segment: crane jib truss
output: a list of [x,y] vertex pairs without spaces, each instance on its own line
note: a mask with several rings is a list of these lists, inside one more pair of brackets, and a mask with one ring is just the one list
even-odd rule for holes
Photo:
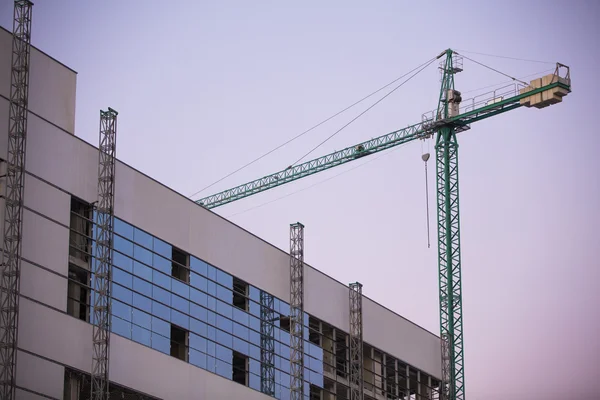
[[[437,56],[446,58],[441,62],[442,82],[437,110],[423,115],[422,122],[300,164],[290,166],[283,170],[196,201],[199,205],[211,209],[282,185],[314,174],[415,140],[436,137],[436,175],[438,238],[438,264],[440,316],[440,338],[442,361],[442,378],[440,390],[441,400],[461,400],[465,398],[461,268],[460,243],[458,161],[458,150],[457,133],[470,129],[472,123],[525,106],[541,108],[561,101],[556,97],[562,97],[571,91],[570,70],[566,65],[557,63],[554,74],[539,79],[528,86],[514,85],[514,90],[500,93],[494,91],[493,96],[483,101],[473,101],[465,107],[460,106],[461,101],[460,92],[454,91],[454,75],[462,70],[462,65],[452,63],[459,54],[449,49]],[[567,70],[564,78],[560,76],[561,67]]]
[[15,375],[16,371],[19,309],[23,206],[28,104],[32,9],[33,3],[27,0],[17,0],[14,4],[10,91],[9,109],[8,148],[6,163],[6,191],[4,209],[3,249],[0,276],[0,398],[10,400],[16,397]]

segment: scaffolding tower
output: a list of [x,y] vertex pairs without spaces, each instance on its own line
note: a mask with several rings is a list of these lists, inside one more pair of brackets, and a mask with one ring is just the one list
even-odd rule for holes
[[349,378],[351,395],[349,400],[363,400],[363,394],[363,329],[362,306],[362,284],[357,282],[349,284],[349,308],[350,312],[349,325],[350,374]]
[[23,202],[27,125],[29,77],[32,10],[33,3],[27,0],[18,0],[14,3],[11,69],[11,79],[9,109],[8,148],[6,168],[6,185],[3,246],[0,283],[0,398],[10,400],[15,398],[15,379],[17,355],[18,324],[22,235]]
[[303,257],[304,237],[304,225],[298,222],[290,225],[290,368],[290,400],[304,400],[303,365],[304,352],[303,339],[303,322],[304,309],[303,305],[304,267]]
[[274,297],[266,292],[260,291],[261,337],[261,391],[270,396],[275,396],[275,349],[274,326],[275,315],[274,308]]
[[91,400],[109,400],[109,390],[110,296],[113,232],[114,198],[115,164],[117,117],[118,113],[109,107],[107,111],[100,111],[99,165],[98,178],[98,199],[95,234],[95,255],[93,277],[93,289],[95,294],[93,308],[93,349],[91,383]]

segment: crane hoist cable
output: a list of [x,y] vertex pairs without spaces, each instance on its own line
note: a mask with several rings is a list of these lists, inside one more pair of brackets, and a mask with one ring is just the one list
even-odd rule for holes
[[553,64],[557,64],[554,62],[537,60],[520,58],[516,57],[507,56],[490,54],[489,53],[485,53],[470,51],[466,50],[456,49],[457,52],[462,53],[467,53],[481,55],[485,56],[492,57],[507,59],[520,61],[537,63],[550,64],[555,65]]
[[283,147],[295,140],[301,137],[324,124],[334,118],[369,98],[387,88],[408,75],[422,67],[422,66],[431,62],[434,58],[423,63],[402,75],[376,90],[365,96],[348,106],[304,131],[253,160],[247,163],[199,190],[189,196],[191,198],[220,182],[253,164]]
[[436,57],[423,64],[421,64],[420,69],[404,81],[398,85],[380,99],[340,128],[305,154],[292,164],[291,166],[297,165],[301,161],[317,149],[335,136],[340,132],[358,119],[369,111],[374,107],[401,87],[421,72],[437,59]]

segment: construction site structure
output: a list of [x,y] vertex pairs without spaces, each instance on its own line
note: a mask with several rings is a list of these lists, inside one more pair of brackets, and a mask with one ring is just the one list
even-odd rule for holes
[[2,126],[8,126],[7,149],[4,168],[5,189],[4,202],[3,248],[0,274],[0,398],[10,400],[16,398],[16,379],[20,289],[22,245],[24,188],[25,184],[25,163],[28,123],[30,51],[32,12],[32,3],[27,0],[16,1],[14,5],[10,79],[10,90],[8,123]]

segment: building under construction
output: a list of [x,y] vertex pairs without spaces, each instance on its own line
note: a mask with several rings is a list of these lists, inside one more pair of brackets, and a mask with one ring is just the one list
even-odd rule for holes
[[[413,70],[419,70],[390,91],[388,95],[439,59],[441,82],[438,108],[422,115],[421,122],[309,161],[300,160],[283,170],[196,201],[179,194],[116,159],[118,112],[110,108],[101,112],[98,148],[77,138],[75,131],[76,72],[35,48],[30,43],[32,4],[29,0],[16,0],[12,33],[0,28],[0,125],[9,129],[0,131],[0,183],[2,187],[2,258],[0,273],[0,399],[211,399],[280,399],[303,400],[422,399],[465,400],[458,178],[458,133],[471,129],[471,124],[521,107],[541,109],[560,102],[571,91],[570,68],[557,62],[553,73],[526,82],[448,49]],[[291,221],[289,253],[284,252],[216,214],[211,209],[408,142],[436,138],[437,239],[440,317],[440,336],[435,335],[363,296],[361,283],[342,284],[304,263],[304,225]],[[467,100],[456,90],[454,76],[463,70],[463,58],[512,79],[509,84]]]
[[[109,391],[112,398],[185,399],[349,399],[352,391],[364,390],[364,399],[388,399],[429,398],[435,394],[441,374],[440,338],[360,294],[361,284],[345,285],[303,263],[303,225],[292,223],[290,255],[114,158],[114,141],[103,141],[99,149],[78,138],[74,129],[77,73],[31,45],[27,50],[28,92],[14,91],[15,62],[12,31],[0,30],[0,152],[2,159],[2,191],[6,191],[15,161],[10,159],[16,118],[10,104],[26,104],[26,141],[23,176],[18,291],[3,291],[2,307],[14,297],[13,327],[3,311],[4,349],[14,346],[14,354],[3,352],[3,398],[30,399],[84,399]],[[113,193],[112,255],[106,258],[103,215]],[[110,110],[102,113],[102,138],[115,138],[117,112]],[[13,343],[5,332],[11,327],[15,334]],[[110,329],[110,336],[103,336],[102,327]],[[5,218],[5,235],[11,219]],[[102,381],[108,373],[109,385]],[[109,259],[109,269],[102,270]]]

